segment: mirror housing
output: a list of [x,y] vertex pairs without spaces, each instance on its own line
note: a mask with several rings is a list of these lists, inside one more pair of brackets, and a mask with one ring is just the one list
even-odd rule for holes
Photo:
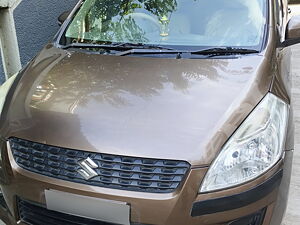
[[296,15],[298,16],[293,16],[289,21],[287,27],[286,35],[286,39],[295,39],[300,38],[300,15]]
[[70,15],[71,11],[64,11],[58,18],[58,23],[60,27],[68,17]]
[[290,19],[286,28],[286,38],[284,42],[282,43],[283,47],[287,47],[292,45],[300,43],[300,15],[295,15],[297,16],[294,16]]

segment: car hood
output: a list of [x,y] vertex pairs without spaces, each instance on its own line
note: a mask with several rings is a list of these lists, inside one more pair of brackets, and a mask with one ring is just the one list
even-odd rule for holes
[[113,56],[66,51],[48,46],[41,53],[27,68],[24,72],[19,75],[19,79],[10,102],[6,120],[6,138],[13,136],[51,145],[83,150],[87,151],[140,157],[185,160],[195,166],[209,164],[229,137],[267,92],[273,76],[265,71],[270,71],[271,63],[265,57],[257,55],[223,59],[176,59],[121,56]]

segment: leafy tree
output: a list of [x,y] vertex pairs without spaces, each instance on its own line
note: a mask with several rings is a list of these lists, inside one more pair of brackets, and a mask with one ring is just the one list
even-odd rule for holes
[[74,31],[68,36],[74,39],[73,42],[90,40],[92,42],[105,41],[109,41],[113,40],[119,42],[127,41],[136,42],[148,42],[148,40],[145,36],[145,32],[130,15],[138,9],[142,9],[146,10],[151,14],[159,18],[166,16],[176,10],[177,6],[176,0],[87,0],[84,4],[72,23],[70,29]]

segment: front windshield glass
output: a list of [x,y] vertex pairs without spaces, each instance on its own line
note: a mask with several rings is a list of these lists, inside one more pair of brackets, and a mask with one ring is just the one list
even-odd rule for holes
[[66,44],[77,43],[100,44],[121,43],[144,44],[174,46],[211,46],[256,47],[261,45],[263,38],[266,19],[266,0],[85,0],[69,25],[65,33],[65,40]]

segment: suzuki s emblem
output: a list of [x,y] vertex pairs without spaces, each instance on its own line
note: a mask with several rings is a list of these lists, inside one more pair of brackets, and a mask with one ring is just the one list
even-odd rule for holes
[[98,176],[97,172],[94,169],[98,168],[98,166],[92,159],[88,157],[87,159],[78,162],[78,163],[81,167],[83,169],[79,169],[77,172],[81,174],[86,180],[88,180],[96,176]]

